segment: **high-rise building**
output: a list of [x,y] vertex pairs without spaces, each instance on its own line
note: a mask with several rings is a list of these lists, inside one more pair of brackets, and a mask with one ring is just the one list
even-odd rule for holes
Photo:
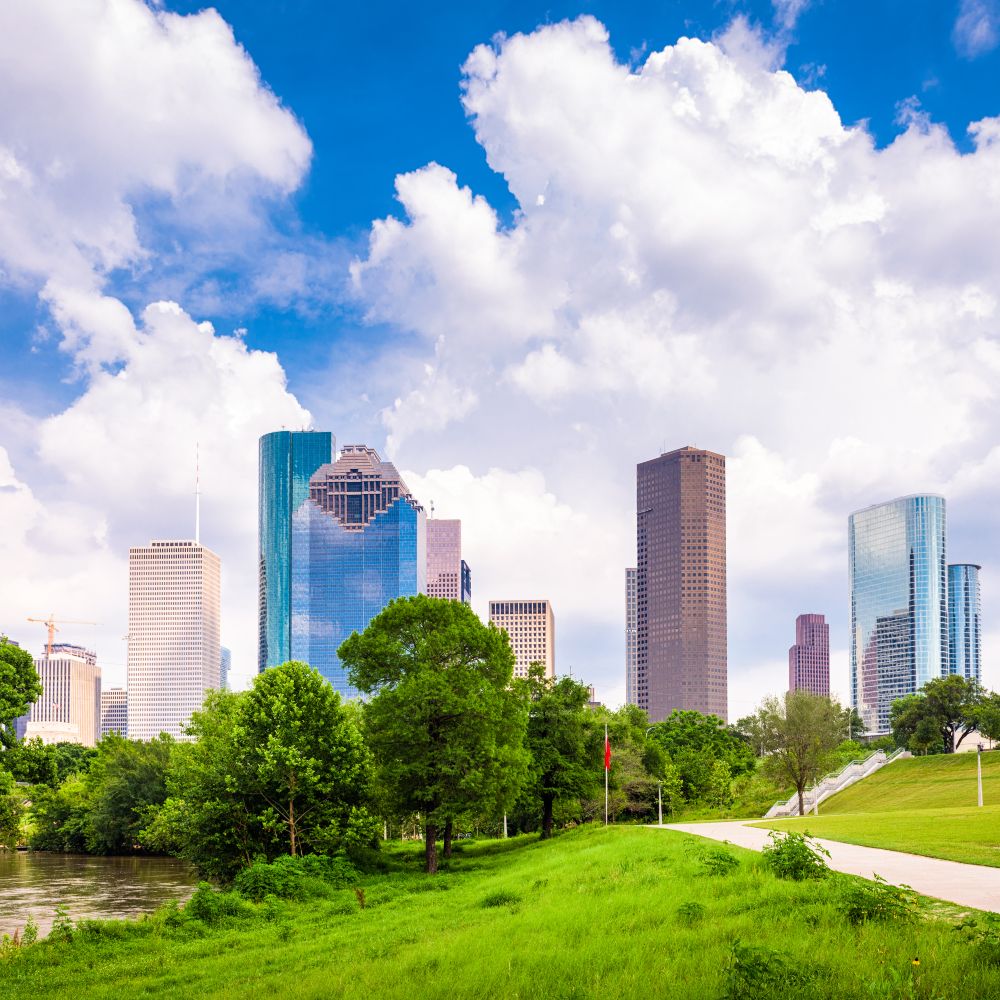
[[220,666],[220,681],[219,690],[229,690],[229,675],[231,667],[231,650],[225,646],[221,647]]
[[981,603],[979,574],[981,566],[973,564],[953,564],[948,566],[949,663],[949,672],[966,678],[977,683],[981,683]]
[[289,658],[307,662],[321,673],[344,697],[356,697],[358,693],[350,684],[336,650],[355,631],[362,631],[392,599],[426,592],[426,516],[391,463],[383,462],[375,450],[363,445],[348,445],[342,449],[336,462],[322,465],[311,477],[308,500],[296,509],[292,519],[291,575],[291,646]]
[[651,722],[663,721],[674,710],[693,710],[727,719],[726,482],[723,455],[687,446],[637,465],[637,559],[636,582],[637,626],[636,703],[648,713]]
[[22,725],[14,727],[26,739],[39,738],[46,744],[70,742],[93,747],[99,737],[101,686],[101,671],[94,652],[72,644],[53,644],[48,651],[33,660],[42,688],[42,694],[23,718]]
[[849,518],[849,560],[851,607],[851,697],[870,734],[878,735],[890,732],[890,711],[893,700],[917,691],[928,681],[948,671],[948,618],[946,550],[946,507],[944,497],[924,494],[893,499],[852,513]]
[[632,705],[638,705],[637,648],[637,568],[626,568],[625,629],[625,664],[626,686],[626,703]]
[[[292,660],[291,643],[293,571],[293,517],[308,500],[310,479],[316,470],[332,461],[335,448],[334,436],[328,432],[305,431],[295,432],[282,430],[263,435],[259,442],[259,633],[258,670]],[[300,552],[300,559],[308,559],[307,554]]]
[[489,601],[489,621],[508,633],[515,658],[514,677],[527,677],[529,665],[537,662],[544,665],[546,677],[553,678],[555,674],[554,631],[554,617],[549,600],[510,600],[494,601]]
[[426,522],[427,544],[427,596],[458,600],[468,604],[471,600],[471,574],[461,555],[461,521],[457,519],[431,519]]
[[806,690],[818,695],[830,697],[829,627],[823,614],[802,614],[797,617],[795,625],[795,643],[788,650],[789,674],[789,691]]
[[101,693],[100,736],[103,737],[113,732],[124,737],[128,737],[128,703],[127,690],[120,688],[103,689]]
[[220,560],[216,554],[196,541],[152,541],[149,545],[129,549],[129,614],[127,672],[129,737],[148,741],[163,732],[184,739],[183,729],[193,712],[201,708],[207,690],[219,688],[221,663],[220,624]]

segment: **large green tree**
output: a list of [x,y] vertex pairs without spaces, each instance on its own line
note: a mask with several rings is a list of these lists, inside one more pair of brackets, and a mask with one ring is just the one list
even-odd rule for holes
[[13,723],[16,718],[26,713],[28,709],[42,694],[42,689],[31,654],[8,641],[6,636],[0,635],[0,747],[10,747],[14,741]]
[[771,697],[764,699],[755,715],[757,727],[762,736],[765,753],[762,764],[765,774],[780,785],[793,785],[797,794],[800,815],[804,814],[804,791],[836,763],[836,748],[842,740],[845,716],[842,708],[835,700],[803,690],[789,692],[782,698]]
[[353,634],[341,646],[337,654],[348,667],[351,683],[370,696],[363,709],[366,733],[378,765],[382,782],[398,812],[419,812],[424,822],[426,871],[438,871],[436,839],[443,830],[447,853],[451,827],[457,817],[471,813],[499,815],[511,806],[526,778],[529,756],[523,745],[527,721],[527,693],[524,686],[512,684],[514,656],[506,633],[480,621],[466,604],[419,595],[392,601],[362,632]]
[[547,839],[552,836],[554,803],[560,798],[576,798],[593,794],[598,778],[590,737],[592,722],[588,707],[589,693],[588,688],[568,677],[557,679],[545,678],[543,665],[533,663],[526,682],[530,697],[526,744],[531,756],[529,791],[541,808],[541,839]]
[[959,675],[950,675],[929,680],[917,693],[894,701],[890,713],[890,723],[897,745],[917,750],[952,753],[979,724],[980,710],[984,703],[984,695],[978,684]]

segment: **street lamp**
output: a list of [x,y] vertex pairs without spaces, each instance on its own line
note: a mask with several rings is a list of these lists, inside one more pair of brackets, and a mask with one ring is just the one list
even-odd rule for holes
[[662,817],[662,781],[658,781],[658,808],[659,826],[662,827],[663,826]]
[[983,807],[983,792],[982,783],[981,760],[981,756],[983,749],[983,744],[979,743],[977,746],[977,773],[978,795],[978,806]]

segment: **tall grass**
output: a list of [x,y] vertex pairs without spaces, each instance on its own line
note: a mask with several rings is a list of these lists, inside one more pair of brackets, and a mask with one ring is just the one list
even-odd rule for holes
[[[594,827],[580,829],[545,843],[521,837],[504,843],[466,843],[438,878],[422,876],[417,848],[389,848],[386,872],[315,900],[220,906],[209,923],[191,918],[175,907],[114,934],[101,933],[97,925],[76,933],[70,942],[43,942],[0,962],[0,997],[255,997],[482,998],[718,998],[743,996],[795,998],[1000,997],[1000,970],[988,966],[971,944],[943,920],[851,925],[841,908],[842,877],[815,882],[786,882],[772,875],[759,855],[728,847],[735,864],[705,865],[701,840],[670,831]],[[361,908],[354,888],[363,888],[366,907]]]

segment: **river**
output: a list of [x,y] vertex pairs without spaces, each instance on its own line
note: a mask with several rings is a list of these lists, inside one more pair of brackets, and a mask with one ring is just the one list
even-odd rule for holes
[[148,857],[103,857],[67,854],[0,851],[0,935],[22,928],[30,914],[44,936],[51,927],[57,906],[64,905],[70,919],[134,917],[155,910],[162,902],[172,899],[186,899],[197,884],[197,876],[187,863],[170,858]]

